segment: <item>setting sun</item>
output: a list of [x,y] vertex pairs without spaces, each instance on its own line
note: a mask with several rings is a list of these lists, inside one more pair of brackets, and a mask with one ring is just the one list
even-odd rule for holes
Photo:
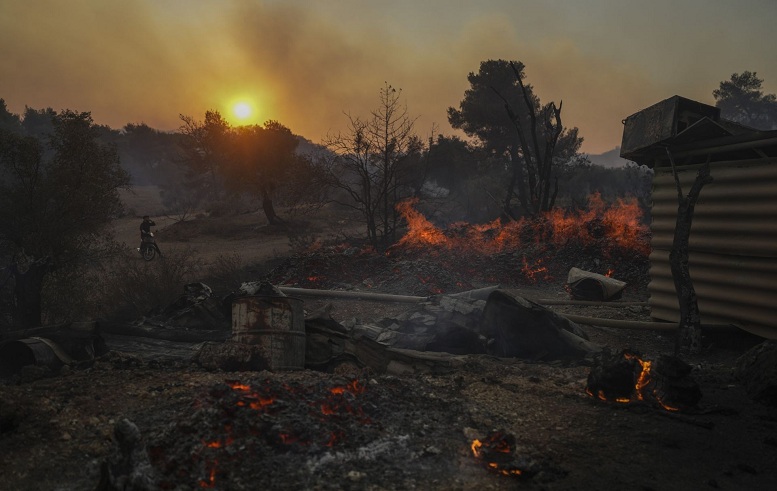
[[233,107],[233,113],[236,118],[240,120],[245,120],[249,118],[252,114],[252,108],[248,103],[244,102],[238,102]]

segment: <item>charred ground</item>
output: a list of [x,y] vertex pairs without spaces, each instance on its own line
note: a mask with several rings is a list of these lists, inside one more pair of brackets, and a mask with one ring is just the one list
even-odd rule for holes
[[[643,403],[606,403],[584,393],[590,363],[544,363],[471,354],[453,369],[424,374],[394,375],[345,366],[333,374],[307,370],[286,373],[205,371],[187,360],[198,346],[186,343],[171,346],[167,356],[152,355],[139,341],[135,350],[113,351],[87,366],[50,373],[32,367],[0,387],[0,487],[7,489],[96,489],[105,470],[127,465],[160,489],[539,489],[768,489],[777,487],[773,464],[777,451],[777,414],[773,408],[750,400],[735,373],[736,359],[759,340],[737,333],[708,333],[704,353],[688,360],[703,393],[696,410],[675,414]],[[403,249],[381,256],[352,242],[280,254],[251,267],[271,281],[305,287],[363,290],[410,295],[450,293],[497,283],[512,292],[532,298],[566,298],[565,275],[570,265],[599,272],[615,269],[615,276],[628,282],[624,300],[646,300],[647,262],[628,255],[602,254],[600,245],[545,248],[535,244],[516,251],[479,256],[443,248]],[[649,358],[673,351],[674,338],[657,332],[582,326],[593,342],[618,350],[629,346]],[[382,318],[407,308],[396,304],[332,300],[334,320]],[[521,475],[502,475],[473,454],[472,444],[504,434],[511,445],[500,466],[523,471]],[[648,320],[648,310],[639,306],[556,306],[553,310],[597,317]],[[125,419],[138,429],[141,440],[128,444]],[[249,235],[228,243],[232,251],[257,238]],[[116,429],[125,432],[124,451],[116,445]],[[305,302],[306,311],[318,309],[324,301]],[[173,248],[162,231],[159,242]]]

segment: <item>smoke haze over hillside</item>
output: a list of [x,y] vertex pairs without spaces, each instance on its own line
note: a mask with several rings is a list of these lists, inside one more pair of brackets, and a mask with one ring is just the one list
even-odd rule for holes
[[440,132],[450,134],[445,109],[459,104],[468,85],[467,74],[478,70],[480,62],[491,58],[525,62],[527,78],[544,102],[564,100],[564,125],[580,127],[584,151],[597,155],[620,144],[623,118],[647,106],[676,94],[712,104],[711,91],[734,72],[756,71],[771,94],[777,86],[777,65],[768,42],[777,23],[777,3],[769,0],[734,2],[698,0],[648,2],[488,0],[477,2],[422,1],[370,2],[347,0],[329,2],[307,1],[184,0],[123,2],[112,0],[4,0],[0,6],[0,95],[14,113],[26,107],[91,111],[96,122],[114,127],[143,122],[160,130],[178,129],[180,113],[200,118],[206,110],[215,109],[230,117],[231,103],[246,98],[256,106],[253,124],[276,119],[313,142],[345,128],[345,114],[366,115],[377,103],[378,91],[385,81],[402,89],[410,113],[419,116],[416,129],[423,136],[436,124]]

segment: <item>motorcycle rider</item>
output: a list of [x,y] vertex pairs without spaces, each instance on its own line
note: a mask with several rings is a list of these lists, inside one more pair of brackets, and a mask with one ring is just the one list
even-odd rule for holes
[[[154,221],[150,219],[149,215],[145,215],[140,225],[139,230],[140,228],[141,246],[136,249],[140,252],[143,246],[144,241],[148,238],[154,237],[151,232],[151,227],[156,225]],[[161,256],[161,252],[156,244],[154,244],[154,247]]]

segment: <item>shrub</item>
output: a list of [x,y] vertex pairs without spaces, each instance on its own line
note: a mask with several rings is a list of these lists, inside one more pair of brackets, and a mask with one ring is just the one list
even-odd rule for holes
[[133,320],[147,314],[153,309],[169,305],[182,294],[184,285],[196,280],[202,269],[201,262],[195,255],[192,248],[166,250],[164,256],[149,262],[144,261],[134,250],[119,255],[104,268],[101,279],[100,315],[111,320]]

